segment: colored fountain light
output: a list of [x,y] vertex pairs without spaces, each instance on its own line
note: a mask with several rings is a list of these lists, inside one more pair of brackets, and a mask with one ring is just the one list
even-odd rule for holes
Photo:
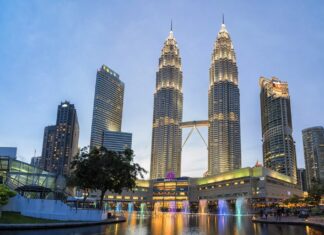
[[140,215],[145,215],[147,211],[147,207],[146,203],[141,203],[140,206]]
[[169,204],[169,212],[173,212],[172,213],[176,212],[176,202],[174,201],[170,201]]
[[182,204],[182,212],[185,213],[190,213],[190,206],[188,201],[183,201]]
[[208,213],[208,204],[207,200],[203,199],[204,200],[199,200],[199,213],[204,213],[202,214]]
[[118,212],[122,212],[122,206],[121,202],[117,202],[116,205],[115,212],[120,213]]
[[129,203],[128,204],[128,212],[131,213],[134,211],[134,204],[135,203],[131,202]]
[[160,202],[156,202],[154,205],[154,212],[153,210],[154,214],[157,214],[161,212],[161,206]]
[[228,203],[227,201],[223,199],[219,199],[218,202],[218,214],[223,215],[227,215],[229,214],[229,210]]
[[248,210],[247,212],[247,202],[246,198],[242,197],[240,197],[236,199],[235,205],[235,209],[236,215],[240,215],[247,214]]

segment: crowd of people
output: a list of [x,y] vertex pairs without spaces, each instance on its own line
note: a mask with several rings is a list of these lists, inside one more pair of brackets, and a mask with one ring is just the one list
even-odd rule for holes
[[302,210],[298,210],[296,209],[292,210],[288,208],[278,207],[274,208],[262,208],[260,211],[260,218],[268,220],[268,216],[274,216],[276,220],[277,221],[281,221],[282,216],[300,216],[301,214],[305,214],[306,217],[308,217],[308,213],[304,213],[304,211]]

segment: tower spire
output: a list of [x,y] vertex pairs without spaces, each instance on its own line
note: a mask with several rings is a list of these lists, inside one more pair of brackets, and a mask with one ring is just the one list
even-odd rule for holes
[[171,24],[170,31],[173,31],[173,27],[172,18],[171,20]]
[[224,17],[224,12],[222,15],[222,24],[225,24]]

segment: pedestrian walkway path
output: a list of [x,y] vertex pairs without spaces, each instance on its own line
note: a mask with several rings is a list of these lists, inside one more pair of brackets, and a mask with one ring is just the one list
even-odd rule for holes
[[17,230],[36,229],[47,229],[60,228],[75,227],[88,226],[106,224],[112,224],[116,223],[125,222],[126,221],[125,217],[119,216],[117,217],[108,219],[101,221],[81,222],[68,222],[64,221],[56,223],[52,223],[32,224],[0,224],[0,230]]
[[316,226],[324,228],[324,217],[322,216],[315,216],[307,218],[299,218],[295,216],[283,216],[279,219],[274,216],[268,216],[268,218],[267,219],[253,216],[252,220],[253,222],[262,223],[271,223],[284,224],[301,225],[305,225]]

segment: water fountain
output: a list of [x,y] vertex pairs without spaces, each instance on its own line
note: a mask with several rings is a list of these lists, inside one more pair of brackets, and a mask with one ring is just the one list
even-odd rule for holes
[[155,202],[154,207],[154,211],[153,209],[154,214],[157,214],[161,212],[161,206],[160,202]]
[[219,199],[218,202],[218,214],[223,215],[227,215],[229,214],[229,210],[228,203],[227,201],[223,199]]
[[145,215],[147,212],[147,207],[146,203],[141,203],[140,206],[140,215]]
[[182,212],[185,213],[190,213],[190,206],[188,201],[183,201],[182,204]]
[[247,214],[248,210],[247,212],[247,201],[244,197],[240,197],[236,199],[235,205],[235,209],[236,215],[238,215]]
[[202,214],[208,213],[208,204],[207,200],[203,199],[205,200],[199,200],[199,213],[204,213]]
[[133,202],[129,202],[128,205],[128,213],[132,213],[134,210],[134,206]]
[[117,202],[116,205],[115,212],[119,213],[122,212],[122,203],[121,202]]
[[176,202],[174,201],[170,201],[169,204],[169,212],[173,212],[171,213],[176,212]]
[[110,211],[111,210],[110,206],[108,202],[104,202],[104,208],[106,211]]

